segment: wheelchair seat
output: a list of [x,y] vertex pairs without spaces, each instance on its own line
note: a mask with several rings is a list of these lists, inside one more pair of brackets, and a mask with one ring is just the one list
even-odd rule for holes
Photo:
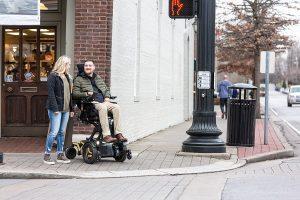
[[[80,108],[81,112],[79,117],[82,122],[93,124],[94,123],[100,123],[99,114],[98,110],[96,109],[94,104],[91,102],[85,102],[81,101],[81,106]],[[108,112],[108,117],[112,119],[113,117],[112,112]]]

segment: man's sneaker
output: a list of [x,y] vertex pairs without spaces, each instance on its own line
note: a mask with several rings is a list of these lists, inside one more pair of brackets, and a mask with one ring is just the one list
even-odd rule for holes
[[121,133],[120,133],[116,135],[116,138],[119,140],[117,141],[126,142],[128,141],[128,139],[124,137]]
[[55,163],[51,158],[50,154],[45,154],[44,156],[44,160],[43,160],[45,164],[54,165]]
[[59,153],[57,157],[57,161],[58,163],[62,163],[66,164],[70,163],[70,160],[65,157],[63,153]]
[[107,135],[109,136],[105,136],[103,139],[104,142],[109,143],[113,143],[117,141],[117,139],[112,137],[113,136]]

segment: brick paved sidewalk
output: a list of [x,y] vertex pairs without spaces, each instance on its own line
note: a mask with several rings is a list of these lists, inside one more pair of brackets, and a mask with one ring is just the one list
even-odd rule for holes
[[286,149],[285,148],[279,138],[274,128],[275,125],[273,123],[269,123],[268,138],[268,144],[264,146],[264,124],[263,119],[258,119],[257,121],[256,119],[255,139],[255,146],[253,147],[238,147],[238,157],[241,158],[249,157],[265,153],[277,151],[282,150]]
[[[99,162],[92,165],[85,164],[81,156],[76,157],[69,165],[61,164],[56,164],[53,166],[43,164],[42,157],[44,142],[44,138],[24,138],[18,139],[14,138],[8,139],[6,138],[0,139],[0,151],[5,151],[4,161],[7,164],[0,166],[0,171],[8,171],[12,170],[17,171],[28,170],[35,171],[62,173],[77,173],[97,171],[101,172],[110,171],[146,170],[166,168],[181,168],[188,167],[205,166],[216,163],[222,160],[211,157],[195,155],[184,156],[175,154],[181,150],[182,143],[188,136],[185,132],[191,125],[191,120],[159,132],[129,144],[129,148],[133,151],[133,160],[127,160],[123,163],[115,162],[113,158],[104,158]],[[262,145],[262,123],[259,119],[256,129],[256,143],[255,147],[245,148],[247,147],[227,147],[227,151],[232,154],[231,161],[236,160],[238,152],[239,158],[246,158],[250,156],[257,155],[268,152],[276,151],[284,148],[275,131],[272,124],[270,127],[270,145]],[[217,121],[218,126],[223,132],[221,138],[226,142],[226,129],[227,121],[220,118],[220,114],[218,112]],[[22,151],[26,149],[28,153],[21,154]],[[78,140],[78,135],[75,135],[76,140]],[[17,152],[15,153],[7,153],[9,152]]]
[[[221,160],[210,157],[192,156],[179,156],[175,154],[180,151],[182,143],[188,136],[185,132],[191,125],[191,120],[159,132],[129,144],[129,148],[133,151],[133,158],[122,163],[115,162],[113,158],[104,158],[99,162],[92,165],[85,164],[81,156],[77,156],[69,165],[63,164],[56,164],[53,166],[43,164],[42,159],[43,143],[42,139],[35,138],[35,139],[31,139],[25,138],[24,142],[19,139],[1,139],[1,144],[6,142],[8,143],[0,148],[12,151],[21,152],[21,150],[28,149],[30,153],[9,153],[5,152],[5,165],[0,166],[0,170],[31,170],[55,172],[71,172],[96,171],[114,171],[137,170],[168,168],[195,167],[215,163]],[[28,147],[30,140],[32,140],[34,148],[30,148]],[[15,146],[10,149],[8,144]],[[33,152],[37,152],[39,149],[39,153],[31,153]]]

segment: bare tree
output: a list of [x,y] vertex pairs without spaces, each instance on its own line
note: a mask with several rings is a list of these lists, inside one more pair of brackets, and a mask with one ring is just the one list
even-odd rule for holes
[[286,27],[297,23],[297,22],[290,13],[284,13],[284,10],[298,10],[295,4],[295,1],[289,0],[241,0],[239,1],[229,2],[224,13],[222,13],[223,17],[219,27],[220,36],[217,42],[218,49],[217,56],[221,64],[220,70],[235,70],[243,74],[251,75],[254,81],[255,86],[258,87],[257,96],[256,118],[260,118],[260,105],[259,101],[260,79],[260,52],[266,50],[272,50],[277,51],[285,49],[293,44],[287,35],[284,35],[282,32]]

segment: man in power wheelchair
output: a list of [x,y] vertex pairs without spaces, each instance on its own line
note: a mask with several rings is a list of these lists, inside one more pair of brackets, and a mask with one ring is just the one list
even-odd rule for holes
[[[131,151],[127,149],[126,145],[124,143],[128,141],[122,134],[120,126],[120,106],[110,100],[117,98],[111,96],[109,91],[101,77],[94,73],[95,67],[93,61],[87,60],[84,65],[78,64],[78,74],[74,81],[73,98],[77,104],[81,111],[79,118],[83,123],[93,124],[95,128],[91,136],[86,140],[79,143],[74,143],[73,146],[77,149],[77,153],[83,155],[84,162],[91,164],[103,157],[114,157],[116,161],[123,162],[126,158],[131,159]],[[76,156],[76,153],[71,153],[70,148],[66,150],[66,156],[71,158]],[[94,137],[98,132],[98,137]]]

